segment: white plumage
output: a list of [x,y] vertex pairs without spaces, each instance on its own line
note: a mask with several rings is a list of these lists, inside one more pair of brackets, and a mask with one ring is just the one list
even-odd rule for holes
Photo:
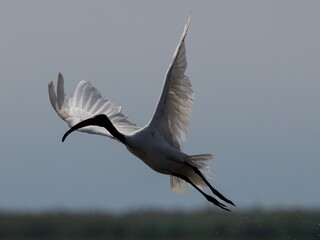
[[141,128],[130,122],[127,117],[121,111],[121,107],[116,105],[108,99],[102,97],[101,93],[89,82],[81,81],[76,88],[73,96],[67,96],[64,92],[64,81],[63,77],[59,72],[56,91],[52,81],[49,85],[49,96],[51,104],[59,116],[68,123],[70,130],[64,135],[63,140],[74,130],[78,130],[84,132],[103,135],[115,139],[124,144],[129,151],[143,161],[155,171],[165,174],[170,175],[170,182],[173,191],[178,192],[186,190],[186,181],[197,189],[207,200],[224,209],[228,210],[225,205],[203,191],[203,187],[209,187],[214,194],[227,203],[234,205],[231,201],[226,198],[211,186],[204,176],[212,175],[208,165],[204,162],[213,158],[211,154],[188,155],[182,152],[182,142],[185,140],[191,117],[194,95],[190,80],[185,74],[187,63],[186,58],[185,39],[189,25],[190,17],[185,27],[166,74],[163,89],[152,119],[145,127]]

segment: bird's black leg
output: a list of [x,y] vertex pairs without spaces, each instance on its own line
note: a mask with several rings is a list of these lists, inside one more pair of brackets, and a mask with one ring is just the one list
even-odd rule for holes
[[230,210],[226,208],[226,206],[218,201],[218,200],[202,191],[199,187],[194,184],[188,177],[181,175],[177,175],[175,174],[173,175],[182,179],[190,184],[196,189],[209,201],[215,205],[225,210],[230,212]]
[[222,200],[234,206],[236,205],[230,200],[225,197],[218,191],[214,188],[212,186],[203,175],[200,170],[196,167],[188,163],[186,163],[187,165],[191,167],[196,174],[201,177],[201,179],[205,182],[212,192],[214,194],[220,198]]

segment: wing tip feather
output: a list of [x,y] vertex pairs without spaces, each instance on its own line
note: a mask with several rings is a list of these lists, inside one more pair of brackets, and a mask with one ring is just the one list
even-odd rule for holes
[[56,106],[57,98],[55,90],[55,87],[53,81],[51,81],[48,85],[48,89],[49,99],[51,104],[53,108],[57,111]]

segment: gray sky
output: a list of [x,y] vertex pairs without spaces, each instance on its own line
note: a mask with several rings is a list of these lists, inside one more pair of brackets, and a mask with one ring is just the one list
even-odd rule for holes
[[130,115],[130,120],[142,126],[149,121],[160,94],[164,76],[190,10],[192,11],[191,23],[186,42],[188,63],[188,74],[192,80],[196,95],[191,126],[184,149],[188,154],[213,153],[216,159],[209,163],[217,177],[210,182],[219,190],[238,205],[238,209],[256,206],[268,208],[277,207],[320,207],[319,175],[320,163],[320,27],[320,1],[200,1],[128,1],[0,1],[0,106],[2,110],[0,132],[0,209],[21,209],[36,210],[57,208],[78,209],[99,209],[116,211],[142,207],[191,209],[211,206],[198,192],[192,190],[184,194],[171,193],[168,177],[154,172],[129,153],[119,144],[106,138],[76,132],[63,144],[60,139],[68,127],[56,114],[49,103],[47,87],[49,81],[55,81],[59,71],[64,74],[66,93],[71,94],[81,79],[90,80],[106,97],[123,106],[123,113]]

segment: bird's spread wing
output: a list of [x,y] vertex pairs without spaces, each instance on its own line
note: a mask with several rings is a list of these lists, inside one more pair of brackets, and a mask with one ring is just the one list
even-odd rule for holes
[[181,149],[183,140],[185,139],[188,129],[191,117],[194,95],[190,79],[184,74],[187,66],[185,44],[185,40],[190,20],[190,16],[186,24],[178,45],[174,53],[172,61],[167,71],[163,88],[159,101],[152,119],[149,124],[150,127],[157,129],[166,141],[172,146],[178,149]]
[[[101,93],[89,82],[82,80],[75,89],[73,96],[66,96],[64,90],[64,81],[63,76],[59,73],[56,92],[53,82],[50,83],[48,88],[50,101],[53,107],[59,116],[69,124],[70,128],[81,121],[99,114],[104,114],[108,116],[110,120],[119,132],[126,134],[130,133],[139,129],[136,125],[128,121],[127,117],[121,113],[121,107],[116,105],[109,100],[102,97]],[[79,131],[107,136],[113,139],[113,136],[104,128],[96,126],[89,126],[78,130]]]

